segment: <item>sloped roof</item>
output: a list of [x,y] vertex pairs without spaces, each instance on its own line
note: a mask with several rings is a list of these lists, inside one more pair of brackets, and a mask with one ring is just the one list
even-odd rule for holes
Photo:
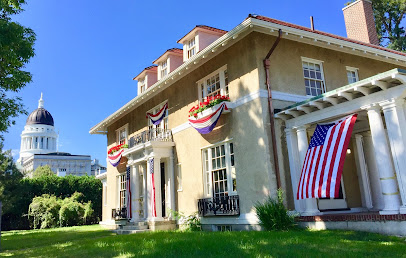
[[192,32],[197,29],[202,29],[218,33],[222,34],[226,34],[228,31],[212,27],[205,25],[196,25],[196,26],[180,39],[176,42],[179,43]]
[[143,71],[138,74],[138,75],[133,78],[133,80],[137,80],[137,79],[140,75],[146,71],[158,72],[157,71],[157,67],[156,65],[152,65],[150,66],[149,66],[145,68],[144,69]]

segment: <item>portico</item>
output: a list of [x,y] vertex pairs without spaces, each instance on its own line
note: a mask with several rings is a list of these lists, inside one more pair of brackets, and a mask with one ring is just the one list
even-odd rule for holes
[[[289,162],[295,209],[303,216],[309,216],[328,213],[333,210],[339,210],[347,212],[362,211],[379,211],[380,215],[406,214],[406,124],[404,101],[406,94],[406,70],[394,69],[389,71],[337,89],[291,106],[275,115],[278,119],[284,119]],[[296,193],[302,166],[308,146],[309,137],[317,123],[328,123],[336,120],[357,112],[358,118],[354,128],[350,145],[344,165],[343,178],[341,182],[342,197],[338,199],[316,199],[296,200]],[[349,179],[358,178],[355,181]]]
[[147,140],[136,140],[137,136],[129,138],[129,147],[122,155],[128,158],[127,166],[131,167],[131,188],[132,196],[131,200],[132,216],[131,222],[151,222],[168,220],[172,220],[171,211],[175,210],[174,162],[173,147],[175,145],[170,134],[166,135],[161,134],[153,137],[148,137]]

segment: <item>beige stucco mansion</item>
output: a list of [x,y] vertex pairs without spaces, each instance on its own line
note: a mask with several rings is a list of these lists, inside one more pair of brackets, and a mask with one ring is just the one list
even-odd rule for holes
[[[404,110],[404,100],[406,93],[406,67],[406,54],[377,46],[376,32],[371,31],[373,19],[369,1],[360,0],[343,9],[349,38],[338,36],[257,15],[251,15],[229,32],[206,26],[197,26],[178,41],[184,49],[169,49],[135,78],[138,82],[138,96],[90,129],[90,134],[105,134],[107,138],[107,149],[122,143],[129,144],[117,168],[108,164],[107,173],[99,176],[103,181],[103,210],[102,225],[117,225],[117,210],[128,206],[126,195],[126,167],[131,167],[132,215],[131,222],[146,221],[152,229],[176,226],[170,211],[177,211],[188,215],[198,211],[204,228],[210,230],[230,229],[234,230],[259,228],[253,205],[269,196],[275,196],[278,186],[285,190],[287,207],[305,216],[364,212],[381,215],[406,213],[406,125]],[[341,184],[341,197],[337,199],[307,199],[299,202],[294,198],[308,142],[317,123],[329,122],[353,113],[359,113],[347,153]],[[189,109],[215,94],[229,95],[228,111],[221,115],[213,131],[202,135],[188,123]],[[158,112],[167,102],[168,108],[160,124],[154,126],[145,114]],[[268,77],[275,116],[270,115],[267,81]],[[277,46],[269,57],[269,77],[264,67],[264,61],[272,46]],[[394,221],[395,233],[406,229],[405,222]],[[270,124],[270,119],[274,119],[274,139]],[[152,210],[154,201],[155,197],[156,216]],[[204,116],[212,113],[206,109]],[[154,172],[154,184],[150,179]],[[276,150],[277,162],[273,159]]]

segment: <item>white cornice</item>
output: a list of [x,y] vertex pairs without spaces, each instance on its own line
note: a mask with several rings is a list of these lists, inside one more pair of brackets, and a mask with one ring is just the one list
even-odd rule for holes
[[143,93],[137,96],[127,103],[122,107],[90,129],[89,134],[106,134],[107,127],[117,120],[179,80],[201,65],[231,46],[229,42],[233,43],[241,39],[254,29],[272,35],[276,35],[278,30],[282,29],[286,36],[289,35],[289,39],[304,42],[307,38],[312,40],[305,43],[328,48],[333,48],[337,51],[351,53],[369,58],[376,59],[390,63],[406,66],[406,56],[400,55],[383,50],[346,41],[347,40],[337,39],[332,37],[298,29],[253,18],[247,18],[243,22],[188,60],[172,72],[150,87]]

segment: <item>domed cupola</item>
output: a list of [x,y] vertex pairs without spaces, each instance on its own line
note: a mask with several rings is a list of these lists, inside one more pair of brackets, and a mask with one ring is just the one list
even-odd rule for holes
[[36,125],[34,124],[41,125],[47,125],[54,126],[54,121],[52,115],[45,109],[43,104],[44,102],[42,96],[42,92],[41,94],[41,98],[39,101],[39,103],[38,108],[33,111],[28,117],[26,123],[26,125]]

